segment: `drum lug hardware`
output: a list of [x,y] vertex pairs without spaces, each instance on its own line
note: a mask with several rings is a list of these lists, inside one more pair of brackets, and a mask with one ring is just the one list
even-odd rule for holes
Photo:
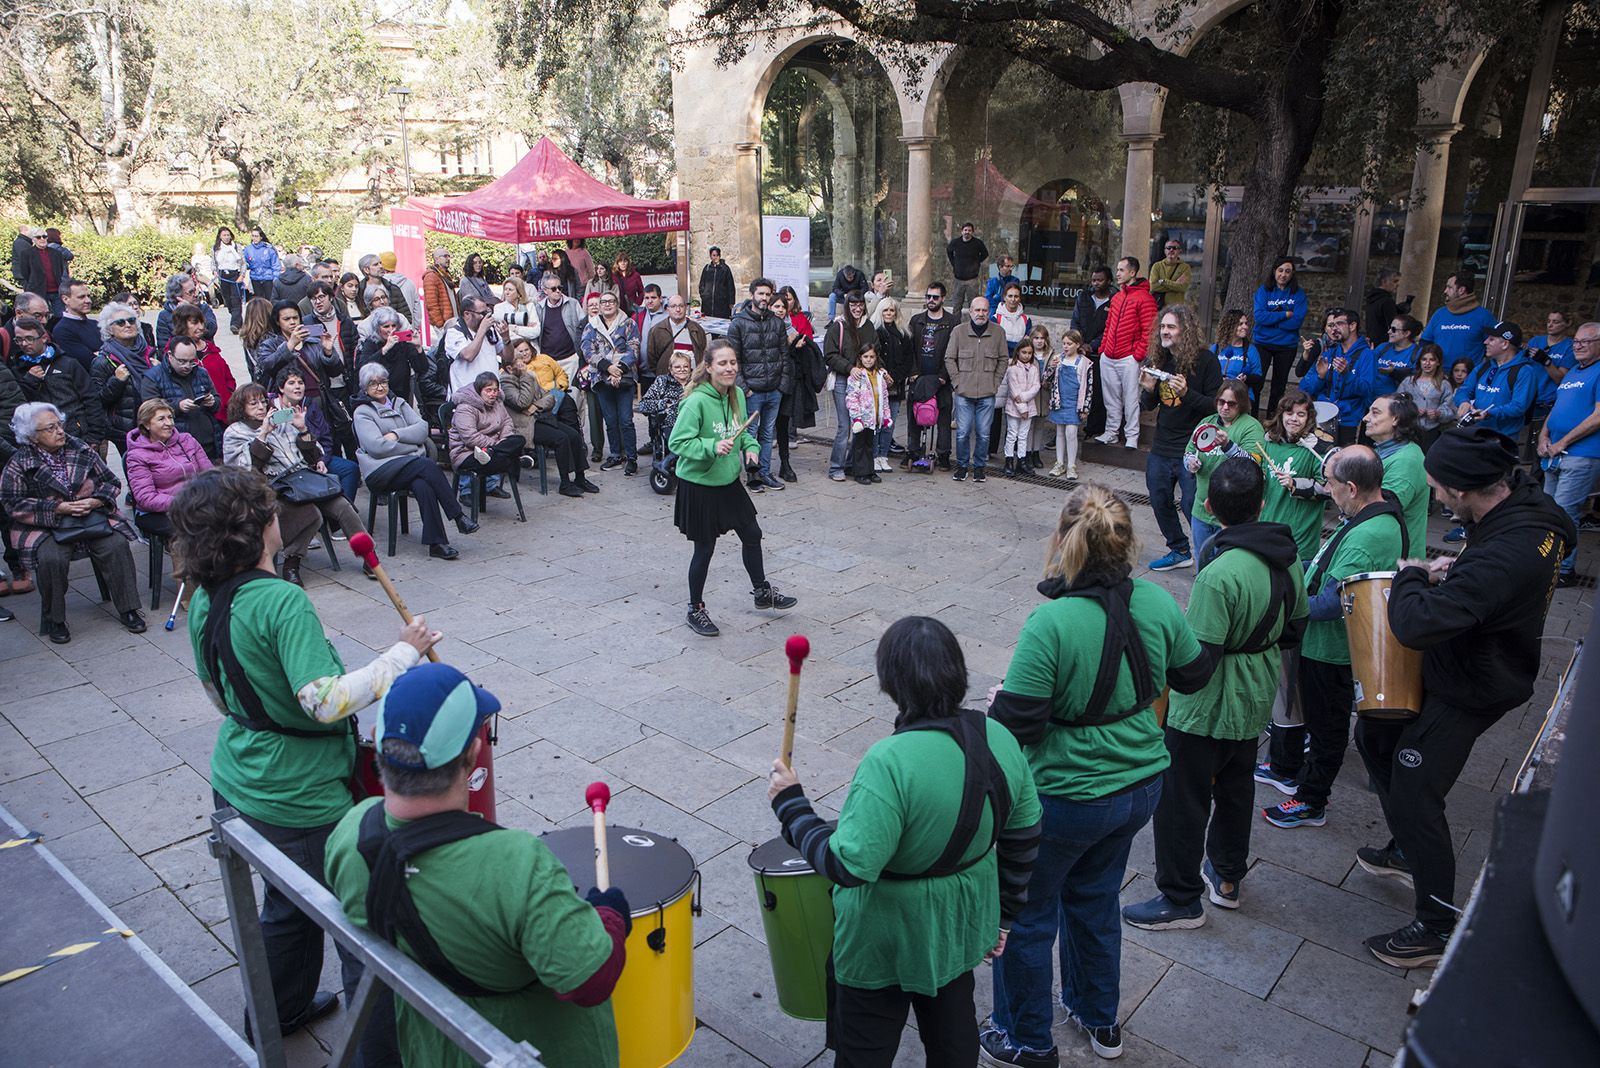
[[693,873],[693,886],[690,905],[692,915],[697,917],[703,915],[703,907],[701,898],[702,890],[702,875],[697,867]]
[[653,951],[657,953],[661,953],[665,951],[666,937],[666,933],[664,928],[658,928],[646,935],[646,944]]

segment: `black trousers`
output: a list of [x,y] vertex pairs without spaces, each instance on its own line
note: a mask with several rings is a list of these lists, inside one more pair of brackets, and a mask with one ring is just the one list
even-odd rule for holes
[[869,428],[852,434],[848,474],[855,478],[871,478],[874,472],[875,432]]
[[[118,614],[139,609],[140,603],[135,567],[129,543],[120,533],[111,532],[80,542],[102,577]],[[35,577],[46,620],[52,623],[65,623],[69,571],[76,546],[60,544],[48,535],[36,547],[37,569]]]
[[1189,733],[1165,727],[1165,742],[1172,761],[1163,774],[1162,797],[1153,817],[1157,888],[1169,899],[1184,906],[1199,900],[1204,888],[1200,875],[1202,858],[1209,859],[1223,881],[1238,883],[1247,872],[1250,834],[1254,811],[1253,769],[1258,740],[1223,740]]
[[1445,801],[1479,736],[1500,718],[1500,714],[1481,714],[1448,705],[1429,696],[1418,718],[1409,722],[1357,720],[1356,746],[1375,784],[1393,839],[1412,867],[1417,918],[1434,931],[1449,933],[1455,926],[1457,915],[1452,907],[1455,883],[1455,851],[1445,814]]
[[1286,391],[1288,376],[1296,357],[1297,346],[1272,346],[1256,343],[1263,365],[1263,377],[1271,387],[1271,396],[1269,401],[1265,383],[1257,392],[1257,403],[1253,411],[1258,417],[1263,407],[1269,413],[1275,409],[1276,405]]
[[380,494],[401,490],[410,493],[417,503],[422,525],[420,543],[426,545],[445,544],[449,540],[442,519],[455,519],[463,515],[463,509],[452,488],[449,478],[436,462],[423,455],[389,461],[374,471],[366,480],[369,493]]
[[1349,664],[1333,664],[1301,656],[1299,682],[1305,724],[1312,745],[1298,777],[1299,787],[1295,798],[1314,807],[1326,806],[1350,740],[1350,722],[1354,695],[1352,669]]
[[1297,725],[1289,726],[1274,723],[1269,726],[1268,761],[1272,771],[1281,776],[1298,780],[1305,758],[1306,727]]
[[554,456],[562,483],[568,483],[574,474],[582,478],[587,467],[587,455],[582,434],[579,428],[559,419],[542,416],[536,418],[533,425],[531,445],[545,446]]
[[864,989],[836,984],[831,956],[827,964],[827,1004],[826,1045],[835,1051],[835,1068],[888,1068],[894,1063],[907,1018],[908,1008],[915,1013],[929,1068],[971,1068],[978,1062],[978,1038],[974,999],[974,972],[968,972],[947,984],[932,996],[911,993],[900,988]]
[[488,449],[489,457],[487,462],[481,463],[470,453],[456,465],[457,475],[464,476],[475,473],[492,474],[505,474],[515,472],[520,465],[520,456],[526,444],[525,440],[519,435],[511,434]]

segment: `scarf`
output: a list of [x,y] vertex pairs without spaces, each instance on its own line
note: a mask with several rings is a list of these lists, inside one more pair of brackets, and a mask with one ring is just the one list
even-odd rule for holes
[[1476,294],[1470,293],[1446,302],[1448,310],[1455,315],[1461,315],[1477,309],[1481,304]]

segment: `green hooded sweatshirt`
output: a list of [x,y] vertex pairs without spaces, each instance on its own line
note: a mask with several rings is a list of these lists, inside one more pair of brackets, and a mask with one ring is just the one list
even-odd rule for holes
[[[743,426],[748,417],[743,391],[735,387],[725,396],[709,383],[700,383],[683,398],[667,447],[678,457],[675,474],[681,479],[706,486],[723,486],[738,480],[743,467],[743,452],[758,450],[760,443]],[[726,454],[718,457],[716,449],[719,440],[736,435],[735,447]]]

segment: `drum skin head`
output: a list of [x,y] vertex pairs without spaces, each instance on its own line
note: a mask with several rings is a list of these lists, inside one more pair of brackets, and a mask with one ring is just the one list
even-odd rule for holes
[[[674,840],[654,832],[624,826],[607,826],[608,857],[612,884],[623,891],[634,917],[646,915],[674,902],[690,890],[696,868],[691,855]],[[582,826],[547,833],[540,838],[568,871],[580,896],[595,886],[594,834],[591,826]]]
[[770,877],[814,874],[813,870],[800,854],[779,835],[764,843],[752,851],[748,858],[749,867],[754,871]]

